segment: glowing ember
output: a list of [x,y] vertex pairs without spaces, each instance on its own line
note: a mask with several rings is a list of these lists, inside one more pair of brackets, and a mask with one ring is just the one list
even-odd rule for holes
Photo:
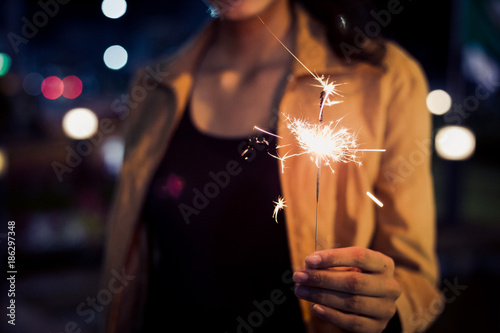
[[278,223],[277,216],[278,216],[278,212],[282,209],[286,207],[286,205],[284,200],[280,195],[277,200],[277,201],[273,202],[275,203],[275,206],[273,214],[273,218],[274,218],[276,223]]
[[328,106],[341,103],[341,101],[332,101],[329,96],[334,94],[338,96],[342,96],[336,91],[336,87],[341,84],[334,84],[334,82],[328,83],[329,77],[325,80],[323,75],[320,76],[313,74],[314,78],[321,84],[315,86],[322,88],[322,91],[320,97],[320,103],[319,122],[322,123],[323,119],[323,110],[325,105]]
[[370,192],[366,192],[367,196],[371,199],[378,205],[381,207],[383,207],[383,203],[372,194]]

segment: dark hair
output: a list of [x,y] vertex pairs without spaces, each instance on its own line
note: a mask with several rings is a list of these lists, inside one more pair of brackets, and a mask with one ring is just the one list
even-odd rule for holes
[[[382,61],[385,55],[386,50],[384,41],[381,36],[370,37],[363,32],[365,27],[368,22],[374,18],[369,15],[370,10],[375,8],[371,0],[293,0],[301,5],[316,19],[324,25],[330,46],[339,58],[348,64],[361,61],[365,62],[378,66],[382,66]],[[364,34],[360,37],[360,31]]]

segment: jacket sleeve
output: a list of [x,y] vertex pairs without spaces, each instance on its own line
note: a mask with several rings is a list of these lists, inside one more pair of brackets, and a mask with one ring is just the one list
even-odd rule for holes
[[[139,115],[140,107],[136,100],[129,96],[136,87],[141,87],[141,80],[145,77],[142,70],[136,73],[129,87],[127,98],[122,100],[113,105],[113,109],[123,124],[125,151],[123,163],[108,218],[108,225],[105,240],[104,263],[101,274],[101,280],[102,288],[107,288],[109,283],[114,279],[113,271],[130,277],[130,282],[113,295],[111,302],[103,311],[100,332],[133,332],[132,316],[128,312],[128,318],[124,319],[124,308],[130,307],[130,303],[134,301],[135,290],[141,282],[141,277],[136,273],[140,270],[137,268],[139,263],[143,263],[138,258],[138,246],[141,234],[138,228],[134,227],[136,223],[130,216],[131,201],[134,175],[132,158],[137,147],[137,139],[136,128],[140,119]],[[126,323],[126,328],[121,326]]]
[[173,124],[175,105],[175,98],[172,90],[165,88],[146,70],[139,70],[131,84],[126,105],[120,104],[120,111],[118,115],[124,123],[125,154],[120,176],[108,220],[102,282],[104,289],[112,280],[116,272],[131,277],[126,286],[115,293],[103,316],[103,327],[108,332],[133,332],[140,321],[146,293],[148,257],[147,235],[145,225],[141,220],[142,209],[151,178],[161,157]]
[[427,82],[419,65],[400,49],[389,43],[387,58],[387,72],[384,78],[384,95],[387,102],[387,120],[384,146],[387,150],[383,155],[378,178],[375,185],[376,194],[384,204],[383,208],[377,208],[377,223],[373,241],[373,248],[393,258],[396,266],[395,275],[403,290],[397,302],[398,315],[404,332],[419,332],[427,328],[440,312],[435,303],[442,304],[437,288],[438,272],[437,258],[435,250],[435,213],[433,189],[430,164],[431,156],[431,116],[426,107]]

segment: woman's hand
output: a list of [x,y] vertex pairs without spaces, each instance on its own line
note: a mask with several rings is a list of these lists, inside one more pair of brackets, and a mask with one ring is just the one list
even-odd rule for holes
[[343,329],[355,332],[382,332],[396,311],[395,302],[401,294],[401,287],[394,277],[394,263],[391,258],[379,252],[359,247],[350,247],[324,250],[315,252],[306,258],[306,268],[296,271],[293,276],[294,281],[298,283],[295,292],[298,297],[314,303],[312,311],[321,318]]

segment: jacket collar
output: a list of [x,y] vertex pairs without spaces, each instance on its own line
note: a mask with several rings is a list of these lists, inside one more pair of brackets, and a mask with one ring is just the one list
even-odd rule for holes
[[214,36],[216,21],[211,21],[203,27],[200,33],[186,43],[171,57],[164,60],[162,65],[168,69],[168,79],[162,83],[175,88],[176,81],[185,74],[190,74],[194,75],[198,64],[203,54],[213,40]]

